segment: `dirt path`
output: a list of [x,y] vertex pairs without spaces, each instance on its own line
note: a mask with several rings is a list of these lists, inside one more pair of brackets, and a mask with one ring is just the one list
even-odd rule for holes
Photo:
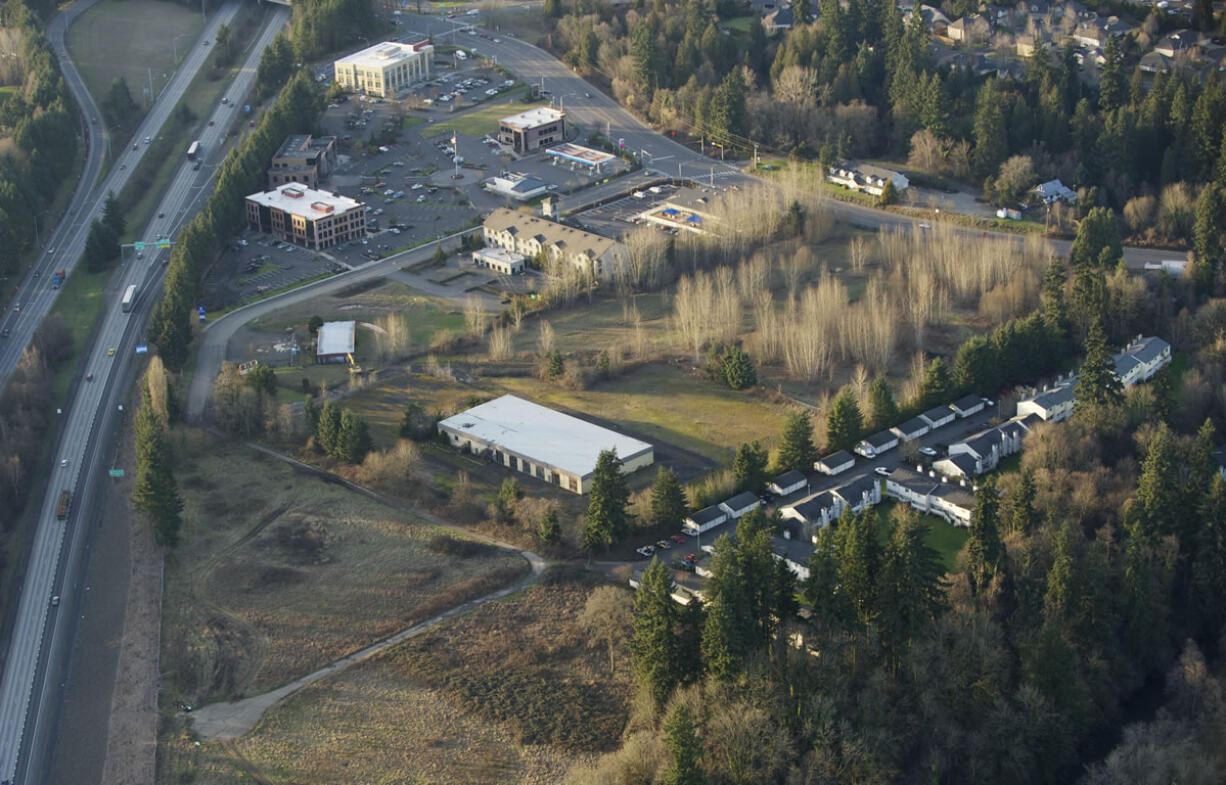
[[407,510],[436,525],[499,547],[518,552],[531,564],[531,572],[520,581],[479,598],[469,601],[414,625],[269,692],[235,702],[210,704],[201,708],[190,715],[194,730],[205,739],[230,740],[240,737],[253,729],[267,710],[307,685],[368,659],[382,651],[430,629],[444,621],[462,614],[489,602],[512,594],[535,582],[546,567],[546,561],[534,552],[519,549],[491,537],[467,530],[429,513],[397,500],[388,499],[369,489],[352,483],[340,477],[265,447],[248,443],[249,447],[290,464],[300,470],[343,485],[352,490],[391,506]]

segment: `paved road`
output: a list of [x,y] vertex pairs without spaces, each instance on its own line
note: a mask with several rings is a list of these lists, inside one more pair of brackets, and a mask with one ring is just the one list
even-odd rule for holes
[[[81,0],[56,17],[48,27],[48,34],[67,83],[84,114],[88,155],[85,168],[76,193],[64,218],[56,228],[0,319],[0,327],[10,330],[10,337],[0,340],[0,383],[12,371],[42,320],[52,307],[58,292],[51,288],[51,275],[58,268],[65,267],[70,277],[83,252],[90,224],[101,215],[107,193],[120,193],[148,149],[143,140],[157,136],[176,105],[212,52],[212,46],[202,46],[202,41],[213,41],[219,24],[231,22],[240,7],[238,2],[226,2],[209,21],[198,40],[188,47],[183,61],[134,134],[136,150],[130,145],[114,157],[112,168],[101,183],[96,182],[106,160],[109,141],[104,120],[70,58],[64,40],[66,28],[98,0]],[[174,224],[168,219],[150,227],[151,232],[168,233]]]
[[[18,783],[42,781],[43,750],[53,748],[54,708],[60,700],[59,684],[75,631],[84,535],[76,512],[95,508],[95,479],[104,468],[94,461],[100,434],[113,434],[110,420],[116,416],[116,400],[122,400],[125,389],[118,382],[138,342],[138,332],[154,300],[146,294],[130,314],[121,311],[113,291],[106,299],[106,311],[84,365],[94,380],[80,383],[68,407],[52,475],[39,517],[0,688],[0,781],[10,779]],[[158,216],[145,229],[144,237],[172,236],[212,174],[212,170],[196,170],[185,161],[168,187]],[[149,127],[151,136],[180,98],[211,49],[197,42],[142,126],[137,138],[155,117],[159,124]],[[226,95],[233,105],[249,92],[262,52],[289,18],[287,7],[270,12],[267,25]],[[92,211],[67,231],[69,253],[84,242],[85,228],[108,190],[117,190],[145,148],[124,152],[118,160],[126,169],[116,168],[94,194]],[[158,254],[149,253],[117,272],[115,293],[131,284],[146,293],[156,286],[162,271]],[[216,152],[225,126],[232,118],[233,107],[220,106],[201,138],[207,152]],[[227,3],[209,22],[201,38],[212,41],[218,24],[231,19],[239,6]],[[73,510],[66,523],[58,520],[54,512],[62,490],[72,490]],[[39,318],[50,307],[55,291],[42,289],[34,299]],[[23,329],[32,334],[35,313],[23,310]],[[48,605],[53,594],[62,597],[58,608]],[[0,359],[8,362],[0,370],[12,370],[9,353]]]
[[[263,300],[236,309],[207,325],[201,336],[189,394],[186,417],[190,421],[197,421],[203,416],[210,398],[215,378],[224,360],[229,341],[247,322],[269,313],[369,279],[398,273],[402,267],[431,258],[436,247],[433,242]],[[461,236],[474,230],[469,229],[444,237],[441,241],[446,249],[454,250]],[[424,288],[428,282],[422,276],[414,285]]]

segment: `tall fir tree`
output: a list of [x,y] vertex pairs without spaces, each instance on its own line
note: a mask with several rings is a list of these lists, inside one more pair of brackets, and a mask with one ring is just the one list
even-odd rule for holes
[[692,715],[687,705],[681,704],[674,709],[666,720],[663,727],[665,745],[669,753],[670,760],[661,780],[662,785],[704,785],[706,778],[700,765],[701,745]]
[[850,450],[856,443],[864,431],[862,414],[854,393],[851,389],[845,387],[838,394],[832,403],[827,419],[827,451]]
[[584,536],[585,546],[597,544],[607,546],[627,535],[629,526],[626,508],[628,503],[629,495],[621,469],[622,464],[615,450],[601,450],[594,468],[584,526]]
[[897,659],[906,646],[943,607],[942,577],[944,571],[938,554],[924,542],[928,531],[916,512],[908,507],[900,507],[900,512],[892,534],[883,554],[878,602],[880,627],[883,643]]
[[1036,525],[1038,518],[1034,504],[1037,493],[1034,480],[1034,473],[1032,469],[1024,468],[1020,473],[1016,484],[1009,498],[1009,530],[1013,532],[1028,535]]
[[757,441],[741,444],[734,457],[732,468],[737,492],[743,491],[758,492],[765,483],[767,476],[767,469],[769,457],[767,450]]
[[754,623],[736,546],[728,535],[722,535],[715,542],[706,593],[706,616],[702,638],[702,657],[709,673],[721,681],[730,681],[741,673],[754,639]]
[[887,380],[882,376],[877,376],[871,384],[868,390],[870,427],[872,431],[880,431],[891,427],[898,422],[899,412]]
[[651,524],[656,527],[679,527],[687,513],[688,503],[684,489],[680,484],[675,470],[671,467],[661,465],[658,470],[656,479],[652,487],[650,501]]
[[975,493],[975,505],[971,516],[969,537],[965,546],[967,557],[967,571],[973,586],[981,592],[1005,568],[1005,549],[999,533],[999,501],[994,480],[989,475]]
[[634,599],[634,616],[630,646],[632,665],[639,686],[649,691],[657,707],[664,706],[678,682],[675,654],[674,626],[678,616],[678,606],[672,598],[672,577],[665,564],[653,558],[644,573]]
[[794,411],[787,416],[782,436],[782,440],[777,457],[777,468],[780,473],[790,470],[811,471],[817,456],[817,452],[813,442],[813,429],[808,413],[804,411]]
[[1114,368],[1114,362],[1107,345],[1101,319],[1095,318],[1090,324],[1084,347],[1085,357],[1074,388],[1074,414],[1087,425],[1097,429],[1111,410],[1120,406],[1123,401],[1122,383]]

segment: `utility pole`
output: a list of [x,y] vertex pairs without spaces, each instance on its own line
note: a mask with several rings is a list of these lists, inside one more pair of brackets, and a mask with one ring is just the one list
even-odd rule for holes
[[757,170],[759,165],[758,152],[758,145],[757,143],[754,144],[753,165],[754,170]]

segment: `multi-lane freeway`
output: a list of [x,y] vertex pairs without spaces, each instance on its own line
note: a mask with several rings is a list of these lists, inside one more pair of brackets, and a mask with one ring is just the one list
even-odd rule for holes
[[[114,293],[134,284],[141,295],[131,313],[122,311],[117,293],[109,297],[102,321],[87,352],[83,378],[67,408],[46,498],[40,511],[0,687],[0,781],[39,783],[48,751],[56,747],[51,707],[58,705],[61,677],[75,629],[83,540],[82,512],[93,508],[94,478],[105,469],[95,457],[99,433],[110,433],[109,420],[116,416],[118,378],[137,346],[138,330],[148,313],[162,271],[160,254],[152,252],[128,261],[117,273]],[[79,257],[87,229],[106,192],[120,189],[145,148],[140,142],[121,153],[105,182],[92,191],[94,201],[70,216],[49,245],[57,250],[39,259],[45,274],[28,280],[21,312],[9,316],[12,346],[4,347],[2,371],[12,370],[16,355],[11,348],[24,346],[55,297],[49,286],[49,271]],[[218,160],[228,129],[247,125],[234,115],[250,90],[261,54],[288,19],[287,7],[269,12],[266,24],[239,73],[199,137],[206,159]],[[214,170],[184,161],[169,185],[154,218],[142,233],[143,238],[170,237],[194,209]],[[238,4],[227,4],[213,17],[134,138],[155,135],[208,55],[218,25],[232,18]],[[56,503],[62,489],[73,492],[72,512],[66,522],[56,519]],[[96,109],[85,94],[82,104],[90,118],[97,118]],[[74,69],[60,50],[66,72]]]

